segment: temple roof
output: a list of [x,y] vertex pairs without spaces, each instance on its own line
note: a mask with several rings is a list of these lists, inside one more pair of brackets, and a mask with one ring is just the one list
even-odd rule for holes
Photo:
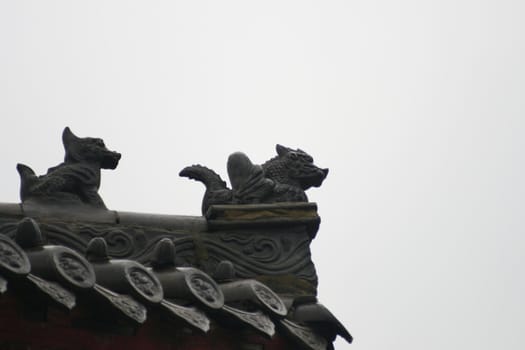
[[[318,350],[331,348],[337,334],[351,343],[352,337],[343,325],[317,299],[317,276],[310,252],[310,244],[317,234],[320,222],[316,204],[308,202],[304,191],[311,186],[319,186],[329,171],[313,165],[313,159],[303,151],[277,146],[277,157],[260,166],[252,164],[244,154],[234,153],[227,162],[232,189],[210,169],[197,165],[185,168],[180,174],[202,182],[206,185],[201,217],[126,212],[108,209],[97,192],[100,181],[100,169],[116,167],[121,154],[107,150],[101,139],[77,137],[66,127],[63,138],[66,149],[65,162],[49,169],[47,174],[38,176],[27,166],[19,164],[18,168],[21,178],[21,203],[0,203],[0,294],[3,300],[12,300],[41,309],[57,309],[64,313],[65,322],[83,325],[82,329],[91,333],[93,324],[103,324],[104,331],[115,331],[124,324],[137,331],[151,324],[173,324],[174,328],[214,337],[218,329],[234,331],[241,330],[270,339],[285,339],[299,348]],[[288,164],[293,164],[293,174],[286,175]],[[296,172],[302,165],[304,173]]]

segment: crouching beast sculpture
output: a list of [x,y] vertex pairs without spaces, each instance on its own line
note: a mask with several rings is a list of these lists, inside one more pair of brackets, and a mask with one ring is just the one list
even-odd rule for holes
[[62,138],[65,150],[65,159],[63,163],[49,169],[45,175],[37,176],[31,168],[22,164],[16,165],[21,179],[20,195],[22,202],[28,201],[50,203],[59,202],[71,205],[80,204],[98,208],[107,209],[98,193],[101,177],[100,169],[115,169],[121,157],[120,153],[108,150],[101,139],[88,137],[80,138],[74,135],[67,126],[63,132]]
[[227,167],[232,189],[229,189],[219,175],[209,168],[199,165],[195,165],[184,168],[179,175],[202,182],[206,187],[202,205],[202,213],[205,214],[210,205],[217,204],[241,204],[287,202],[308,202],[305,191],[311,187],[319,187],[328,174],[328,169],[322,169],[314,165],[312,156],[299,149],[295,150],[277,144],[276,149],[278,155],[261,165],[254,165],[246,155],[240,152],[234,153],[229,157]]

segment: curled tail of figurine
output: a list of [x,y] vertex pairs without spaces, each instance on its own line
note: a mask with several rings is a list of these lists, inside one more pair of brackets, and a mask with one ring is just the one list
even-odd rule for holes
[[19,163],[17,166],[17,170],[20,176],[21,185],[20,188],[20,195],[21,201],[25,201],[28,196],[30,190],[33,186],[38,181],[38,177],[32,169],[28,166]]
[[179,176],[185,177],[201,182],[205,185],[207,190],[211,190],[211,191],[227,189],[226,181],[223,181],[221,177],[211,169],[204,166],[198,165],[193,165],[185,168],[179,173]]
[[231,203],[232,197],[232,191],[227,186],[220,176],[212,170],[204,166],[198,165],[193,165],[185,168],[179,173],[180,176],[189,178],[203,183],[206,187],[206,191],[202,203],[202,214],[205,215],[210,205],[217,204],[224,204]]

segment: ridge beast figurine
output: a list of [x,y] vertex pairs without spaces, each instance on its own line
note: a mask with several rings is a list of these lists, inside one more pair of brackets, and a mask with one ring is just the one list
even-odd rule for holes
[[21,180],[20,195],[22,202],[29,201],[51,203],[58,202],[62,203],[87,205],[92,207],[106,209],[104,202],[98,193],[101,177],[100,169],[115,169],[122,155],[107,149],[102,139],[89,137],[81,138],[74,135],[67,126],[63,132],[62,137],[65,153],[65,158],[63,163],[49,169],[45,175],[37,176],[31,168],[23,164],[18,164],[17,167]]
[[217,204],[242,204],[288,202],[308,202],[305,191],[311,187],[319,187],[328,174],[328,169],[323,169],[314,165],[312,156],[299,149],[295,150],[277,144],[276,148],[277,156],[260,165],[254,165],[244,153],[238,152],[231,154],[228,159],[227,167],[232,189],[229,189],[219,175],[209,168],[199,165],[194,165],[184,168],[179,175],[202,182],[206,187],[202,205],[202,212],[204,216],[210,205]]

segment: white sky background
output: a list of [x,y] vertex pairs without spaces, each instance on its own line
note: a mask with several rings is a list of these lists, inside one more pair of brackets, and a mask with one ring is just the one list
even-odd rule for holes
[[521,1],[217,1],[0,1],[0,202],[19,202],[16,162],[26,163],[39,174],[62,161],[61,129],[69,125],[78,136],[102,136],[108,147],[124,154],[116,171],[104,171],[100,192],[108,207],[114,210],[199,215],[204,186],[177,175],[183,167],[197,162],[208,166],[226,178],[226,159],[231,152],[242,150],[257,164],[273,156],[276,142],[310,152],[319,166],[331,168],[323,187],[307,192],[318,205],[323,224],[311,248],[320,278],[319,299],[345,324],[356,340],[351,346],[339,340],[335,349],[523,349],[525,345],[524,223],[525,173],[523,152],[525,148],[525,2]]

